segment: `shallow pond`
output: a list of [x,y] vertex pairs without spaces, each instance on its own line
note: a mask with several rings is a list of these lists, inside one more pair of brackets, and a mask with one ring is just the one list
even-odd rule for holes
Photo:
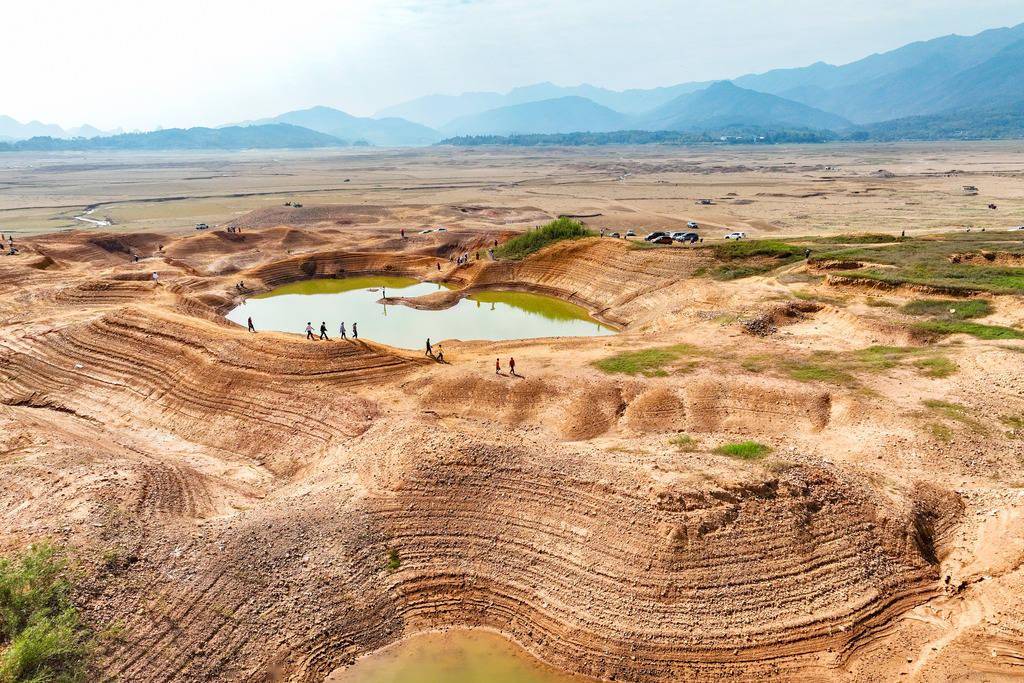
[[568,675],[544,664],[514,643],[494,633],[477,629],[457,629],[444,632],[431,632],[416,635],[377,652],[358,659],[354,665],[334,672],[325,679],[325,683],[578,683],[591,680]]
[[342,279],[321,279],[296,282],[248,299],[225,317],[243,326],[250,315],[257,330],[272,330],[304,334],[306,323],[311,322],[318,332],[321,320],[327,323],[329,337],[336,338],[340,321],[345,321],[347,333],[351,336],[352,324],[358,322],[359,338],[365,338],[400,348],[421,349],[428,337],[434,342],[448,339],[471,340],[503,340],[563,336],[596,336],[614,334],[615,330],[594,320],[585,309],[556,298],[523,292],[495,291],[477,292],[445,310],[420,310],[401,305],[385,305],[379,302],[384,287],[388,296],[414,297],[439,291],[442,285],[395,277],[354,277]]

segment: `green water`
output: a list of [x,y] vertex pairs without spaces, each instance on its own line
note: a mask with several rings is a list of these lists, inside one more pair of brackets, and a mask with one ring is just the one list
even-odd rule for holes
[[496,634],[487,631],[468,629],[457,629],[441,633],[430,632],[414,636],[385,649],[358,659],[354,665],[334,672],[325,679],[325,683],[579,683],[590,680],[565,674],[545,665],[514,643]]
[[330,339],[336,339],[340,322],[344,320],[347,333],[351,338],[353,322],[358,322],[358,336],[400,348],[422,349],[428,337],[434,343],[448,339],[471,340],[503,340],[566,336],[596,336],[614,334],[615,330],[594,320],[585,309],[556,298],[523,292],[487,291],[474,294],[443,310],[420,310],[401,305],[386,305],[379,303],[385,290],[388,296],[414,297],[436,292],[445,287],[434,283],[424,283],[408,278],[377,276],[299,281],[248,299],[225,317],[243,326],[251,315],[257,330],[272,330],[304,334],[306,323],[311,321],[318,333],[321,321],[326,322]]

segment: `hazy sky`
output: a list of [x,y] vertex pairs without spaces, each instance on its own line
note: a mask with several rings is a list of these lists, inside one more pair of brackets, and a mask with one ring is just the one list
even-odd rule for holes
[[361,116],[422,94],[501,90],[546,80],[569,86],[584,82],[617,89],[732,77],[777,67],[800,66],[819,60],[840,64],[910,42],[952,33],[972,34],[988,28],[1024,23],[1023,0],[732,0],[174,0],[0,0],[0,114],[70,126],[86,122],[102,127],[142,128],[218,124],[324,103]]

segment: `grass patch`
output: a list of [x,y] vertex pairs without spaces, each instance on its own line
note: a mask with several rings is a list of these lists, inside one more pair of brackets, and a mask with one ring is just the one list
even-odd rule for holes
[[792,378],[801,381],[817,381],[843,385],[850,384],[856,380],[853,376],[836,366],[806,361],[793,361],[784,364],[788,375]]
[[715,449],[716,453],[744,460],[756,460],[761,458],[771,452],[771,448],[758,442],[749,440],[741,442],[724,444]]
[[1024,331],[1014,328],[963,321],[946,321],[936,320],[917,323],[914,328],[942,336],[953,334],[967,334],[983,340],[1001,340],[1024,339]]
[[989,316],[992,312],[992,307],[990,301],[977,299],[960,300],[940,299],[923,299],[910,302],[903,306],[902,310],[906,313],[918,316],[928,316],[945,320],[964,320]]
[[899,242],[906,239],[898,236],[882,233],[863,233],[859,234],[845,234],[825,236],[816,238],[812,241],[823,244],[855,245],[862,244],[877,244]]
[[385,566],[388,571],[395,571],[401,567],[401,559],[397,549],[393,548],[389,550],[388,558]]
[[669,439],[669,444],[675,446],[680,452],[692,452],[697,450],[697,444],[694,438],[686,434],[679,434]]
[[708,271],[712,278],[718,280],[733,280],[767,273],[784,264],[803,259],[804,248],[799,246],[778,240],[752,240],[742,239],[719,243],[709,247],[717,259],[724,262]]
[[984,426],[970,415],[967,408],[961,404],[931,399],[925,399],[922,402],[925,407],[947,419],[958,422],[967,426],[974,432],[979,434],[983,434],[987,432]]
[[50,545],[33,545],[21,554],[8,558],[0,558],[0,680],[4,683],[34,683],[61,682],[72,683],[85,680],[89,642],[76,610],[69,597],[71,586],[67,579],[66,563]]
[[1000,422],[1007,427],[1009,430],[1006,435],[1012,438],[1019,438],[1024,437],[1024,416],[1010,415],[1005,415],[1000,417]]
[[924,376],[934,378],[943,378],[951,375],[958,371],[959,367],[955,362],[943,356],[935,356],[917,360],[913,362],[914,367],[918,369],[919,373]]
[[897,305],[891,301],[872,297],[868,297],[865,302],[867,306],[878,308],[893,308]]
[[953,434],[949,427],[940,423],[929,423],[927,427],[930,434],[937,440],[946,443],[952,442]]
[[697,348],[687,344],[679,344],[671,346],[624,352],[593,362],[595,367],[607,373],[628,374],[632,375],[639,374],[650,377],[666,376],[670,373],[664,367],[686,356],[697,355],[701,353]]
[[559,218],[531,231],[515,237],[500,245],[495,253],[500,258],[521,259],[549,245],[559,241],[594,236],[593,232],[584,227],[582,223],[568,218]]

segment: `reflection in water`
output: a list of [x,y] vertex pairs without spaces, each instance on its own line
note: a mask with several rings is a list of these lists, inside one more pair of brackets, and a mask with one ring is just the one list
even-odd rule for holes
[[517,645],[499,635],[484,630],[457,629],[442,633],[433,632],[416,635],[390,647],[359,659],[351,667],[337,670],[326,678],[324,683],[578,683],[591,680],[565,674],[543,664]]
[[344,321],[349,331],[357,321],[363,337],[401,348],[421,349],[426,339],[498,340],[561,336],[595,336],[613,334],[615,330],[596,321],[582,308],[556,298],[522,292],[488,291],[476,293],[445,310],[421,310],[402,305],[386,305],[381,300],[386,292],[392,296],[413,297],[435,292],[444,287],[435,283],[421,283],[409,278],[387,277],[355,277],[335,280],[319,279],[293,283],[247,300],[228,314],[227,318],[241,325],[251,316],[257,330],[273,330],[302,333],[308,321],[318,329],[321,321],[326,322],[331,336],[338,332],[339,323]]

